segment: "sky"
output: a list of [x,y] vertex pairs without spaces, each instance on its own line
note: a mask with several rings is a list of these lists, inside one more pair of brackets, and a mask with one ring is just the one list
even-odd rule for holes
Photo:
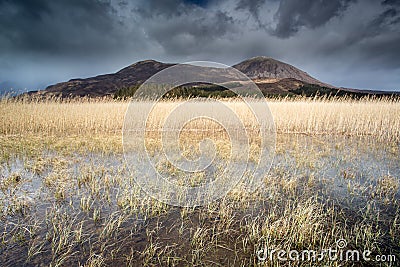
[[149,59],[174,63],[202,60],[212,61],[231,65],[255,56],[268,56],[300,68],[321,81],[342,87],[382,90],[400,90],[400,0],[199,0],[0,0],[0,90],[32,90],[43,89],[48,85],[74,78],[81,78],[114,72],[137,61]]

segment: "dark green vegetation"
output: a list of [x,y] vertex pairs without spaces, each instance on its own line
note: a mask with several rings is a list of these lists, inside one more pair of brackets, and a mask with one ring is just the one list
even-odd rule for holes
[[[313,84],[305,84],[299,87],[292,89],[285,89],[277,88],[273,90],[269,87],[267,87],[263,84],[257,84],[265,97],[294,97],[298,96],[313,97],[317,96],[322,97],[345,97],[353,99],[358,99],[364,97],[373,96],[378,98],[385,97],[399,97],[399,94],[379,92],[380,93],[373,92],[357,91],[350,91],[342,89],[331,88]],[[177,87],[165,94],[163,98],[185,98],[194,97],[217,98],[229,98],[238,96],[234,92],[223,86],[208,84],[202,84],[200,85],[188,85]],[[117,90],[114,95],[114,99],[127,99],[134,96],[135,93],[140,86],[124,87]],[[234,87],[231,83],[231,88]]]
[[[191,97],[222,98],[236,97],[236,94],[224,87],[216,85],[191,85],[187,86],[183,86],[177,87],[165,94],[163,98],[187,98]],[[119,89],[114,95],[114,99],[126,99],[134,96],[135,92],[138,90],[139,86],[130,87],[126,88],[126,87]]]
[[372,92],[359,91],[359,92],[354,91],[350,91],[342,89],[338,89],[326,87],[311,84],[307,84],[295,89],[288,91],[294,95],[299,95],[308,97],[321,96],[325,96],[330,97],[334,96],[339,97],[348,97],[356,99],[367,96],[374,96],[378,98],[385,96],[390,96],[394,97],[399,96],[391,92],[389,93],[381,92],[378,93],[370,91]]

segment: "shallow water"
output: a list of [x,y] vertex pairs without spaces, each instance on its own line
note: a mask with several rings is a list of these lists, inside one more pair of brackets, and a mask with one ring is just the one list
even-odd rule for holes
[[[63,214],[68,214],[68,219],[59,223],[66,227],[69,223],[77,227],[81,222],[85,233],[90,233],[95,238],[101,239],[101,231],[107,223],[118,216],[125,218],[118,227],[119,235],[106,238],[106,243],[110,240],[118,242],[129,236],[129,242],[137,242],[135,246],[146,243],[146,226],[160,211],[170,209],[170,221],[179,215],[176,209],[159,204],[157,210],[146,210],[146,206],[154,205],[154,200],[148,199],[135,183],[122,154],[76,154],[66,157],[50,151],[45,151],[40,160],[36,158],[21,158],[16,155],[1,165],[0,174],[3,185],[7,179],[11,179],[10,185],[1,187],[0,198],[2,214],[0,222],[3,244],[0,248],[0,266],[20,265],[33,266],[41,262],[46,265],[55,261],[50,252],[54,249],[46,236],[54,222],[49,221],[49,217],[57,218]],[[309,136],[287,136],[278,137],[277,151],[268,176],[289,180],[296,179],[306,191],[311,181],[316,185],[311,189],[321,197],[322,201],[334,199],[338,204],[355,211],[374,198],[372,194],[383,177],[388,177],[397,182],[400,178],[399,145],[376,143],[373,139],[324,136],[313,137]],[[78,263],[85,261],[76,253],[89,244],[76,243],[69,253],[76,255],[67,258],[65,262]],[[33,241],[44,243],[41,251],[28,258],[28,248]],[[265,183],[257,192],[266,193],[269,185]],[[391,196],[398,200],[400,195],[398,186]],[[254,205],[260,207],[266,205],[264,201]],[[390,215],[391,209],[381,209]],[[238,163],[242,168],[244,163]],[[15,240],[17,235],[21,240]],[[35,164],[40,166],[35,169]]]

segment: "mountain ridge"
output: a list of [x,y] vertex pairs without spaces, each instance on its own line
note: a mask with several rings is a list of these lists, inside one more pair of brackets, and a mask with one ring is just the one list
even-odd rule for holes
[[[64,82],[57,83],[49,86],[44,90],[28,92],[29,95],[71,97],[80,97],[87,96],[92,97],[113,96],[119,89],[124,88],[137,87],[158,72],[169,67],[176,65],[178,63],[165,63],[151,59],[136,62],[125,67],[114,73],[108,74],[104,74],[87,78],[77,78]],[[352,89],[339,88],[322,82],[303,71],[289,64],[269,57],[260,56],[245,60],[232,66],[245,74],[257,84],[265,95],[281,95],[286,94],[305,86],[318,86],[326,88],[351,92]]]
[[72,79],[66,82],[62,82],[49,86],[44,90],[36,92],[39,94],[53,94],[59,96],[100,96],[111,95],[117,91],[120,87],[126,87],[135,86],[143,82],[156,73],[164,69],[174,65],[174,64],[163,63],[153,60],[147,60],[143,61],[140,61],[130,65],[112,74],[104,74],[93,77],[85,78],[78,78]]
[[239,63],[231,66],[246,74],[249,78],[253,80],[271,79],[281,79],[290,78],[305,82],[311,84],[315,84],[328,87],[335,88],[334,86],[324,83],[311,76],[307,73],[289,64],[269,57],[262,56],[258,56],[243,61]]

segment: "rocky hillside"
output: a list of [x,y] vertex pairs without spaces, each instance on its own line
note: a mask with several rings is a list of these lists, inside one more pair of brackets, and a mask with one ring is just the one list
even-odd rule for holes
[[[67,82],[63,82],[48,86],[45,90],[34,92],[30,94],[45,95],[52,95],[65,97],[72,96],[91,96],[93,97],[111,95],[115,94],[119,89],[137,86],[156,73],[164,69],[174,65],[153,60],[147,60],[138,62],[120,70],[117,73],[101,75],[94,77],[82,79],[73,79]],[[256,57],[244,61],[233,66],[235,68],[241,71],[256,82],[265,94],[281,94],[308,84],[313,84],[326,87],[334,88],[333,86],[323,83],[312,77],[305,72],[298,69],[291,65],[266,57]]]
[[255,57],[244,61],[233,66],[235,68],[246,74],[250,79],[257,81],[268,79],[281,79],[290,78],[310,84],[316,84],[321,86],[332,87],[334,86],[323,83],[307,74],[307,73],[293,66],[283,62],[267,57]]
[[113,74],[107,74],[89,78],[81,79],[73,79],[67,82],[63,82],[48,86],[45,90],[37,92],[40,94],[49,94],[66,97],[69,96],[102,96],[114,94],[119,88],[135,86],[142,83],[156,73],[173,65],[159,62],[152,60],[148,60],[144,61],[141,61],[124,68]]

